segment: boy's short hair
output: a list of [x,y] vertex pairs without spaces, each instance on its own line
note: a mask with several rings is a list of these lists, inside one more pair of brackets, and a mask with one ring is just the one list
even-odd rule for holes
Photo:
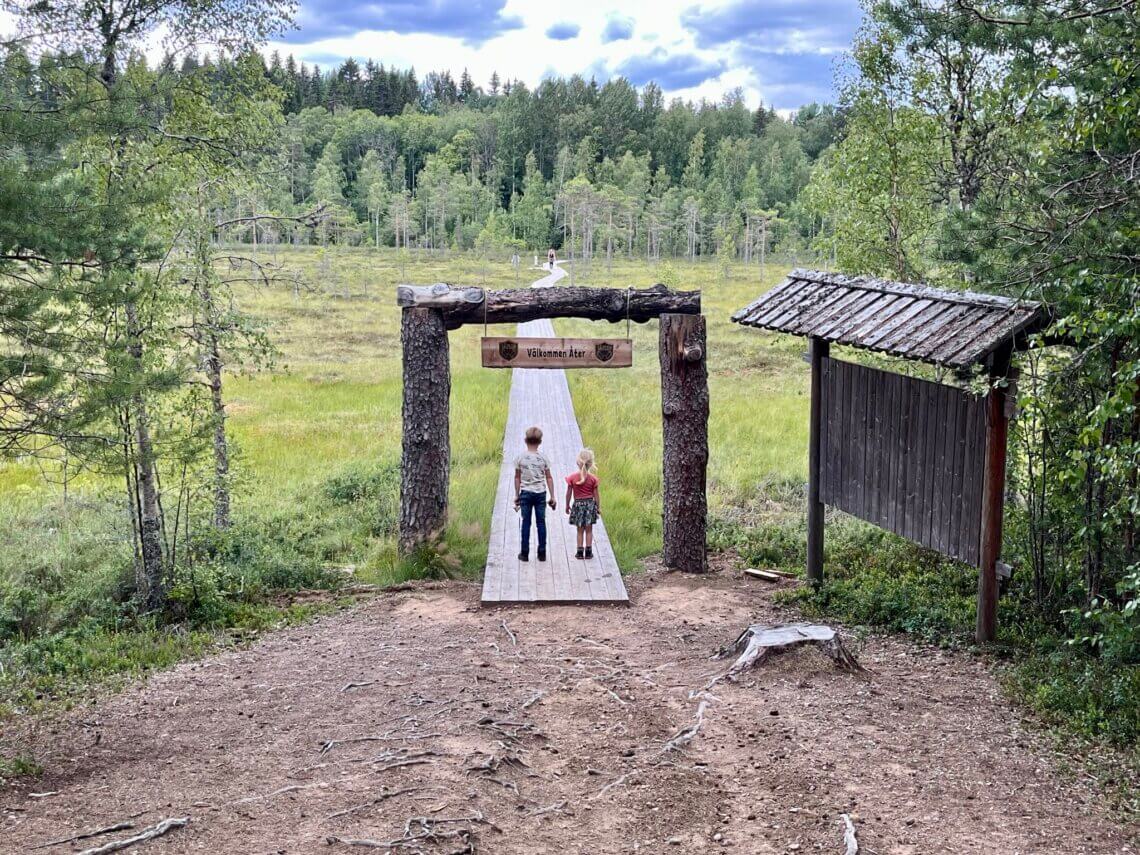
[[525,431],[525,442],[529,445],[536,445],[541,444],[543,436],[542,430],[536,426],[532,426]]

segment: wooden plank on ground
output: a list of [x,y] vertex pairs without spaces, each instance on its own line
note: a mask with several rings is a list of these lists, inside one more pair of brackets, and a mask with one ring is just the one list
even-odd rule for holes
[[[484,605],[511,603],[628,603],[628,597],[603,520],[594,529],[594,558],[587,561],[574,558],[576,529],[569,525],[564,510],[565,476],[576,470],[575,459],[582,442],[564,370],[517,368],[513,370],[509,413],[504,436],[503,458],[493,511],[482,597]],[[547,511],[547,561],[537,562],[537,532],[532,528],[529,562],[522,563],[517,558],[521,546],[520,519],[514,510],[513,460],[524,450],[523,438],[526,428],[535,423],[544,430],[543,452],[551,462],[557,512]],[[519,337],[555,338],[550,321],[535,321],[520,325]],[[560,270],[534,286],[545,287],[565,274]]]

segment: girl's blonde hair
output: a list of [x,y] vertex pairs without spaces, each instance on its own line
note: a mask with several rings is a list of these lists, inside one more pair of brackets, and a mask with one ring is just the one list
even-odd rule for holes
[[583,448],[579,453],[577,457],[577,465],[579,469],[579,475],[576,483],[581,484],[587,480],[588,475],[593,474],[597,471],[594,452],[588,448]]

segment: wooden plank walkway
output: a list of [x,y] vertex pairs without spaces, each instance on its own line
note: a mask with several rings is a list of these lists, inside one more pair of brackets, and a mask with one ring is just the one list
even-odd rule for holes
[[[486,605],[519,603],[550,604],[628,603],[628,597],[603,520],[594,527],[594,557],[589,560],[576,559],[576,530],[570,525],[564,508],[565,488],[564,477],[576,470],[575,459],[583,444],[564,370],[513,369],[509,409],[504,439],[503,458],[492,517],[491,531],[481,601]],[[542,451],[551,463],[558,509],[546,513],[548,536],[546,562],[537,562],[537,535],[532,524],[530,561],[521,563],[517,557],[521,547],[520,515],[514,510],[514,460],[525,448],[523,439],[526,428],[537,424],[544,432]],[[554,337],[554,330],[549,319],[519,324],[519,337]],[[566,272],[557,266],[548,276],[534,283],[531,287],[549,287],[564,277]]]

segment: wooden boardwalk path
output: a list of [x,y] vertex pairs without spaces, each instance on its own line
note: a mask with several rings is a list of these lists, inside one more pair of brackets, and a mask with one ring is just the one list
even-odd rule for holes
[[[517,603],[552,604],[628,603],[628,597],[603,520],[594,527],[594,557],[589,560],[575,559],[576,530],[570,525],[564,508],[565,476],[576,470],[575,459],[583,444],[564,370],[545,369],[513,369],[509,409],[504,439],[503,458],[494,506],[481,601],[486,605]],[[537,424],[544,432],[542,451],[551,462],[558,510],[546,512],[548,538],[546,562],[537,561],[537,534],[532,524],[530,561],[521,563],[517,557],[521,547],[520,515],[514,510],[514,459],[525,449],[523,439],[526,428]],[[519,337],[554,337],[554,331],[549,319],[519,324]],[[548,276],[534,283],[531,287],[549,287],[564,277],[566,272],[557,266]]]

